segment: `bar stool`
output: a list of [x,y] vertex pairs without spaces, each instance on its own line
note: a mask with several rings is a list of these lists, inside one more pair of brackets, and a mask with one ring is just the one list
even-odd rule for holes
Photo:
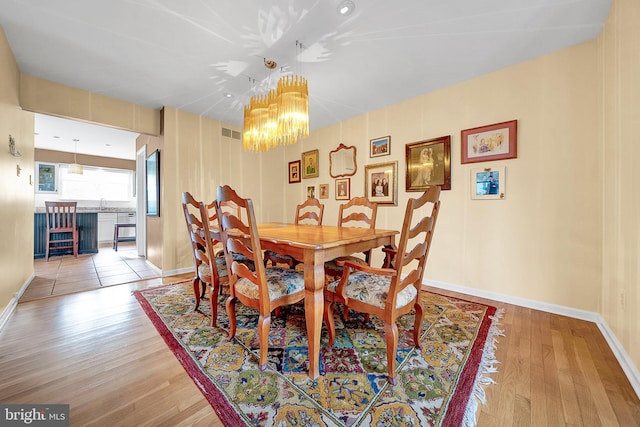
[[116,252],[118,249],[118,242],[127,242],[136,240],[136,236],[132,236],[122,237],[118,234],[121,228],[136,228],[136,223],[114,223],[114,231],[113,248]]

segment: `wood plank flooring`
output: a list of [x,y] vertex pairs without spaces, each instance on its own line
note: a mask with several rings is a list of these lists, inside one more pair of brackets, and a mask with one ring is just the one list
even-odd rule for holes
[[[0,334],[0,403],[70,403],[71,426],[222,426],[214,411],[161,338],[130,292],[134,290],[185,279],[189,274],[161,279],[152,279],[100,289],[20,303]],[[504,333],[497,346],[498,372],[490,376],[496,383],[485,387],[487,402],[479,407],[477,426],[640,426],[640,402],[595,324],[506,304],[440,291],[447,294],[494,305],[506,309],[501,324]]]

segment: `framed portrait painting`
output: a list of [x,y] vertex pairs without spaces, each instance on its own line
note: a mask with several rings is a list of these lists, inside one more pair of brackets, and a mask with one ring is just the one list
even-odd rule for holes
[[406,191],[424,191],[431,186],[440,186],[441,190],[451,190],[451,162],[450,135],[437,138],[406,144]]
[[461,164],[469,163],[509,159],[517,157],[517,119],[505,122],[490,125],[478,127],[461,131]]
[[297,183],[301,182],[301,173],[300,175],[301,161],[299,160],[295,161],[293,161],[288,163],[289,169],[289,183]]
[[318,155],[319,151],[317,149],[302,153],[302,178],[309,178],[318,177],[319,175]]
[[471,170],[471,199],[504,199],[506,194],[506,182],[505,167],[495,167],[493,168],[479,168]]
[[319,198],[322,199],[327,199],[329,196],[329,184],[320,184],[319,187]]
[[342,178],[340,179],[336,179],[335,183],[336,187],[335,200],[350,200],[350,178]]
[[390,155],[390,146],[391,140],[389,135],[384,137],[378,138],[370,140],[370,158],[376,157]]
[[369,201],[384,205],[397,205],[398,188],[397,181],[397,161],[393,162],[368,165],[365,166],[365,193]]

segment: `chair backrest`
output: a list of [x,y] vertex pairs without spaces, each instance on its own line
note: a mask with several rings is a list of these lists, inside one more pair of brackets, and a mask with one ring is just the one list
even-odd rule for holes
[[357,227],[374,229],[377,215],[377,204],[369,201],[366,197],[355,197],[350,200],[339,207],[338,226]]
[[[216,235],[217,231],[217,224],[212,228],[211,223],[217,223],[217,214],[215,208],[215,201],[208,205],[195,199],[189,192],[183,192],[182,197],[182,205],[191,246],[196,272],[198,275],[200,265],[205,264],[209,266],[212,276],[212,280],[217,280],[218,273],[215,260],[214,247],[215,242],[212,234]],[[210,211],[206,206],[212,206],[214,214],[210,215]]]
[[46,229],[52,231],[56,230],[61,231],[71,231],[76,228],[76,220],[77,202],[59,202],[45,201],[46,215]]
[[[235,296],[234,286],[239,277],[248,279],[258,287],[261,304],[266,304],[270,301],[267,287],[263,253],[257,228],[257,222],[254,211],[252,200],[242,198],[229,185],[218,187],[216,201],[222,241],[227,265],[229,270],[230,284],[230,295]],[[256,265],[253,271],[244,263],[233,261],[232,253],[241,254]],[[234,206],[238,209],[225,209],[225,206]],[[243,211],[246,222],[242,218]]]
[[297,205],[296,210],[295,224],[300,224],[309,223],[315,225],[322,225],[323,215],[324,209],[324,205],[320,203],[318,199],[314,198],[308,198],[301,204]]
[[[392,281],[389,293],[389,299],[386,304],[395,307],[397,293],[408,286],[415,285],[419,293],[422,283],[424,270],[434,231],[440,206],[440,186],[431,186],[417,199],[408,199],[406,208],[403,225],[397,248],[397,254],[394,264],[394,268],[397,272],[396,279]],[[421,211],[428,203],[431,210],[426,214]],[[411,264],[407,271],[404,267]]]

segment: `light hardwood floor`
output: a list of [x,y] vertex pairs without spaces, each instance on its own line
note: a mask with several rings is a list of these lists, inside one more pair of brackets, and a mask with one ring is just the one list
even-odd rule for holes
[[[89,291],[20,303],[0,334],[0,403],[69,403],[71,410],[71,426],[124,426],[222,426],[214,411],[161,338],[132,295],[133,290],[189,278],[184,275],[161,279],[153,279]],[[494,305],[505,310],[501,328],[505,330],[497,345],[498,372],[490,376],[498,383],[486,387],[487,403],[478,410],[478,426],[640,426],[640,402],[595,324],[501,303],[445,292],[449,294]]]

